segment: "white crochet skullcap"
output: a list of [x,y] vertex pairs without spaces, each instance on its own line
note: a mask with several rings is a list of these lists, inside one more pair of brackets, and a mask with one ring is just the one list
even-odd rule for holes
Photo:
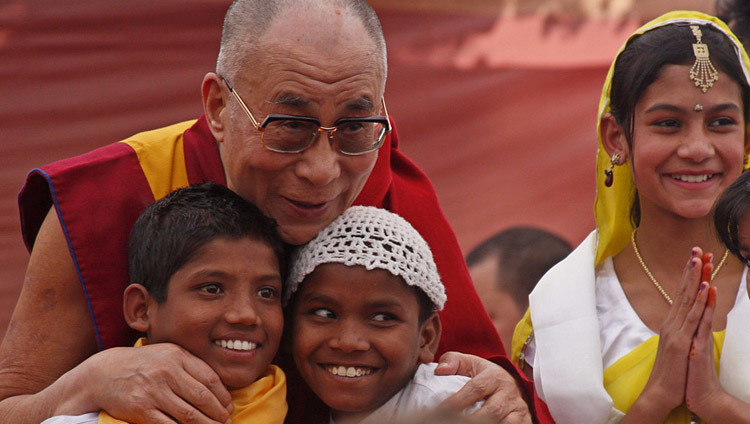
[[366,206],[353,206],[346,210],[325,228],[311,241],[294,252],[292,258],[292,268],[286,282],[285,302],[288,302],[292,294],[298,289],[300,282],[318,266],[327,263],[341,263],[349,266],[360,265],[369,270],[380,268],[400,277],[409,285],[421,289],[429,298],[438,310],[442,310],[446,299],[445,291],[429,246],[419,233],[404,219],[396,214],[383,209]]

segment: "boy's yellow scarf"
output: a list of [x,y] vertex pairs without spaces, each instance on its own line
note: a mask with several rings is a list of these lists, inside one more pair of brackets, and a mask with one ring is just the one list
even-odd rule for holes
[[[284,372],[278,367],[270,364],[262,376],[249,386],[231,392],[234,408],[231,419],[233,424],[254,423],[283,423],[287,412],[288,406],[286,402],[286,378]],[[126,422],[113,418],[103,410],[99,416],[98,424],[121,424]],[[145,338],[141,338],[136,342],[135,347],[143,346],[147,343]]]

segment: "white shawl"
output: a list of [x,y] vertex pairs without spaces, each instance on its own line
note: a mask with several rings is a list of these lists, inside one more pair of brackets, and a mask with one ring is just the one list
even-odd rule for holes
[[[546,403],[556,422],[560,424],[575,423],[617,423],[625,414],[613,407],[613,402],[603,385],[603,370],[599,326],[596,310],[594,257],[596,252],[597,234],[595,230],[564,260],[551,269],[539,282],[530,296],[530,311],[536,347],[534,362],[534,379],[537,392]],[[727,327],[720,362],[720,382],[728,392],[746,402],[750,401],[750,316],[750,297],[742,296],[737,301],[727,317]]]

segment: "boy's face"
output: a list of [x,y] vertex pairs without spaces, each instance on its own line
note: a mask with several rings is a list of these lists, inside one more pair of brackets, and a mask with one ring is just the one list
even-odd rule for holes
[[278,261],[272,249],[266,244],[248,237],[238,239],[216,238],[197,250],[192,259],[171,276],[165,301],[158,305],[152,298],[148,298],[148,343],[169,342],[176,343],[207,363],[219,376],[224,384],[231,389],[243,388],[256,380],[270,364],[277,351],[283,327],[283,318],[281,306],[281,280]]
[[362,266],[348,266],[337,263],[319,265],[302,283],[296,297],[292,318],[292,350],[295,362],[303,378],[319,397],[331,408],[335,418],[353,414],[363,415],[382,405],[411,379],[419,361],[432,362],[439,337],[440,323],[435,313],[420,326],[418,296],[398,277],[383,269],[368,270]]
[[501,289],[497,280],[499,275],[497,260],[494,258],[488,258],[468,268],[476,290],[483,304],[499,334],[505,346],[510,346],[515,328],[516,324],[523,316],[525,310],[517,304],[510,293]]

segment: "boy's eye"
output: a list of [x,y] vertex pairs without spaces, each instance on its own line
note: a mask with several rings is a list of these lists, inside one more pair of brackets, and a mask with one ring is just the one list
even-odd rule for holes
[[397,318],[395,316],[389,313],[378,313],[374,315],[373,316],[373,320],[377,322],[386,322],[393,321]]
[[204,285],[200,287],[200,291],[207,294],[218,294],[222,292],[222,289],[220,285],[216,283],[210,283]]
[[273,299],[277,297],[278,292],[275,288],[271,287],[262,287],[257,292],[260,297],[266,299]]
[[335,319],[335,315],[334,312],[329,309],[323,308],[317,308],[312,311],[312,314],[318,317],[322,318],[331,319]]

